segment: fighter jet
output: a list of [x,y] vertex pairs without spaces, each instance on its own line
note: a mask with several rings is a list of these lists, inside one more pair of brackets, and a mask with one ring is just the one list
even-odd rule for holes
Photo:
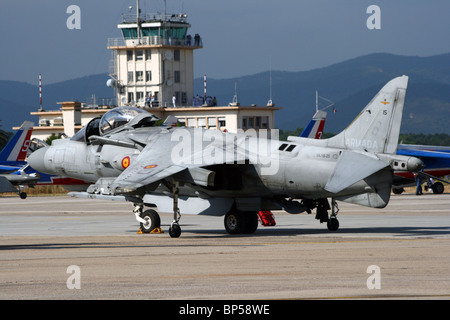
[[120,107],[110,110],[101,119],[95,118],[70,140],[55,140],[50,147],[37,150],[29,158],[29,164],[36,170],[51,174],[62,175],[94,183],[84,192],[69,193],[78,197],[131,201],[134,205],[133,213],[146,231],[160,226],[160,217],[154,209],[144,210],[144,206],[156,208],[161,212],[173,212],[173,219],[169,231],[170,237],[180,237],[181,231],[179,223],[181,214],[199,214],[223,216],[225,228],[229,234],[254,233],[258,227],[257,211],[283,209],[290,213],[310,212],[316,208],[316,219],[326,222],[329,230],[334,231],[339,229],[337,200],[377,208],[384,208],[389,201],[394,170],[420,171],[424,164],[417,158],[396,154],[402,115],[405,100],[408,76],[401,76],[387,83],[344,131],[330,139],[311,139],[291,136],[285,141],[276,140],[276,131],[267,132],[260,130],[256,136],[248,131],[235,134],[198,128],[170,127],[154,127],[158,118],[144,110],[131,107]]
[[0,193],[17,192],[21,199],[25,199],[27,196],[26,192],[22,191],[26,186],[33,187],[39,181],[40,177],[36,172],[28,173],[26,172],[27,166],[26,159],[27,153],[29,149],[33,127],[33,122],[25,121],[10,140],[0,153]]

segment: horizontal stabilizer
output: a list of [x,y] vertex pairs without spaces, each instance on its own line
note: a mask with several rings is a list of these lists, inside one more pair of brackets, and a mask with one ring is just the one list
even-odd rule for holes
[[337,162],[334,170],[325,187],[325,190],[333,193],[337,193],[359,181],[371,175],[388,166],[388,164],[372,156],[361,153],[347,151],[343,151]]

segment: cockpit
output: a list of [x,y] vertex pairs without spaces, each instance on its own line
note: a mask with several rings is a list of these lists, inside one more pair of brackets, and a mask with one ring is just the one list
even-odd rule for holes
[[100,120],[99,127],[100,134],[103,135],[111,131],[112,130],[122,126],[128,123],[138,115],[143,113],[147,113],[146,111],[133,107],[119,107],[111,110],[104,114]]
[[102,136],[131,122],[133,127],[146,127],[153,126],[155,122],[159,120],[159,118],[144,110],[134,107],[125,106],[112,109],[106,113],[101,117],[97,117],[93,119],[77,133],[70,140],[89,142],[89,136],[96,135]]

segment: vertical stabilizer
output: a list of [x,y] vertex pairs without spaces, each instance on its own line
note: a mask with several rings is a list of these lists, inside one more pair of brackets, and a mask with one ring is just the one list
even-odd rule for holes
[[316,139],[320,139],[322,136],[323,131],[326,118],[327,114],[325,111],[319,110],[314,114],[314,116],[313,117],[307,126],[300,135],[300,137]]
[[7,162],[7,161],[16,162],[21,162],[25,161],[29,145],[34,123],[29,121],[25,121],[16,133],[0,153],[0,161]]
[[336,136],[330,139],[328,145],[330,146],[354,150],[368,151],[374,153],[385,153],[392,154],[396,153],[405,99],[408,80],[408,76],[402,76],[394,79],[387,83],[346,129]]

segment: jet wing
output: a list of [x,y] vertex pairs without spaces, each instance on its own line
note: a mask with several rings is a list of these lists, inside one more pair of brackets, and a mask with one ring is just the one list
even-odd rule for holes
[[325,187],[325,190],[333,193],[337,193],[359,181],[371,175],[388,166],[388,164],[375,157],[355,152],[347,151],[343,151],[337,162],[334,170]]
[[111,184],[110,189],[114,194],[128,193],[132,192],[138,188],[157,182],[163,179],[174,175],[180,173],[185,170],[189,171],[189,176],[194,176],[194,180],[204,182],[199,184],[207,185],[213,177],[209,175],[211,171],[200,168],[211,165],[237,161],[242,161],[247,160],[246,153],[238,148],[236,143],[232,144],[234,148],[225,145],[221,139],[216,139],[205,147],[197,148],[194,146],[191,150],[191,143],[188,144],[186,149],[179,147],[178,142],[170,141],[170,134],[161,134],[158,138],[146,146],[128,168],[123,171]]

